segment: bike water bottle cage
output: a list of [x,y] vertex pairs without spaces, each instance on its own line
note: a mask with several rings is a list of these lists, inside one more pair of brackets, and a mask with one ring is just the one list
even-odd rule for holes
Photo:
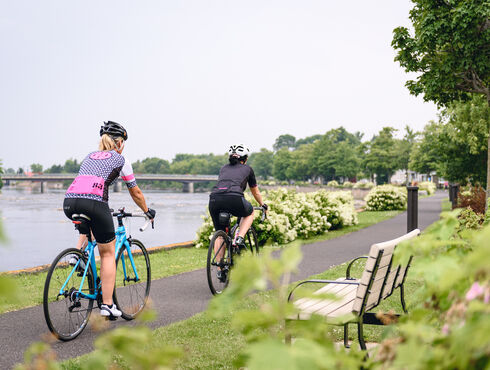
[[80,234],[89,235],[90,233],[90,225],[91,219],[87,215],[81,214],[73,214],[72,217],[72,221],[75,225],[75,229],[79,230]]
[[218,221],[220,225],[224,226],[229,227],[230,225],[231,214],[228,212],[219,212]]

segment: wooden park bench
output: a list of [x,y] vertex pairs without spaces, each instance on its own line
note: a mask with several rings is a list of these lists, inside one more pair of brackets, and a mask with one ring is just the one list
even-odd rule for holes
[[[384,300],[391,296],[395,289],[400,288],[401,304],[404,312],[407,313],[404,295],[404,285],[411,258],[406,265],[393,265],[393,253],[397,245],[403,241],[416,237],[420,234],[420,230],[416,229],[396,239],[372,245],[368,256],[359,257],[351,261],[347,267],[346,277],[335,280],[308,280],[299,283],[289,294],[288,301],[293,300],[293,292],[300,286],[308,283],[323,284],[324,286],[312,294],[334,294],[339,298],[335,300],[329,299],[302,298],[292,302],[300,311],[288,320],[307,320],[313,315],[324,316],[329,324],[344,326],[344,346],[349,348],[348,339],[348,324],[357,324],[360,347],[365,351],[366,347],[363,335],[363,324],[376,325],[385,325],[382,321],[376,317],[376,313],[370,312]],[[353,263],[362,258],[367,259],[365,267],[360,280],[351,277],[350,272]]]

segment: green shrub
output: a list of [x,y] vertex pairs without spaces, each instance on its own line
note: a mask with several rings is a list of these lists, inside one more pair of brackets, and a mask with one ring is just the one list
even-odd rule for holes
[[486,191],[480,186],[478,185],[476,186],[470,186],[462,191],[458,194],[457,205],[460,208],[465,208],[469,207],[475,212],[479,214],[485,214]]
[[407,198],[406,193],[406,189],[389,185],[381,185],[375,187],[369,192],[365,198],[366,204],[366,210],[373,211],[401,210],[406,208]]
[[330,180],[332,181],[327,182],[327,186],[329,187],[333,187],[336,188],[340,187],[339,183],[335,180]]
[[349,181],[346,181],[341,185],[345,188],[351,188],[355,185],[353,183]]
[[471,208],[472,207],[468,207],[460,211],[458,216],[458,220],[460,224],[460,230],[469,229],[477,229],[481,228],[485,220],[485,216],[479,213],[475,213]]

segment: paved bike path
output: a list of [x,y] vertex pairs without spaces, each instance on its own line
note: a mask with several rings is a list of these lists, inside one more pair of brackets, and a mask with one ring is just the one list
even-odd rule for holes
[[[393,218],[379,223],[364,229],[333,239],[302,246],[303,259],[299,267],[299,273],[294,276],[294,280],[299,280],[324,271],[330,267],[350,260],[358,256],[369,253],[370,244],[395,238],[406,232],[407,216],[405,212]],[[209,290],[204,269],[194,271],[152,281],[151,292],[153,307],[158,313],[158,319],[148,325],[152,328],[161,327],[190,317],[205,310],[212,296]],[[42,305],[0,315],[0,369],[10,369],[17,363],[23,361],[23,354],[30,344],[43,339],[49,333],[44,318]],[[95,332],[89,325],[77,339],[70,342],[55,342],[51,345],[57,353],[59,359],[71,358],[93,351],[93,341],[99,333]],[[441,211],[441,200],[448,196],[443,192],[437,192],[434,196],[419,200],[419,228],[423,229],[438,219]],[[120,326],[135,325],[135,321],[130,322],[120,319],[111,323],[110,327],[115,328]],[[93,315],[97,315],[99,310],[94,310]]]

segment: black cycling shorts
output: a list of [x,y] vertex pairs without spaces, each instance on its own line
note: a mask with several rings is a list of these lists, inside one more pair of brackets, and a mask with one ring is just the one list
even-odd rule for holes
[[218,220],[220,212],[228,212],[235,216],[240,217],[244,217],[248,216],[253,213],[253,207],[251,203],[246,200],[243,196],[235,195],[211,194],[209,204],[209,211],[212,218],[215,230],[221,230],[225,231],[225,225],[221,225]]
[[69,218],[74,214],[84,214],[91,218],[90,226],[93,234],[98,243],[109,243],[115,239],[115,231],[113,219],[111,212],[107,203],[90,199],[80,198],[65,198],[63,206],[65,215]]

